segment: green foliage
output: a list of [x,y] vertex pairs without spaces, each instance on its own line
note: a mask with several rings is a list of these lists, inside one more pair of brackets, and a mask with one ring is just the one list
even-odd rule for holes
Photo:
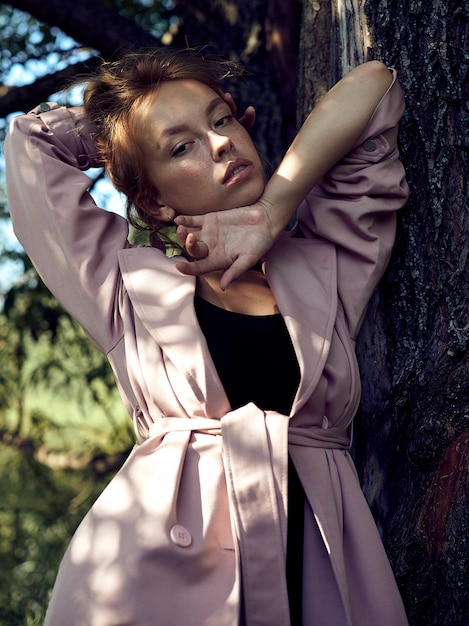
[[0,622],[4,626],[39,626],[43,623],[45,611],[60,560],[72,534],[92,502],[104,486],[104,481],[95,482],[82,473],[52,471],[24,456],[21,452],[3,446],[0,450],[0,479],[2,486],[2,498],[0,504]]
[[[51,27],[28,14],[7,4],[1,4],[0,9],[0,36],[3,43],[0,59],[0,76],[4,79],[10,73],[13,66],[23,66],[27,73],[31,72],[31,83],[37,75],[45,72],[40,70],[40,61],[45,62],[50,55],[54,53],[54,66],[41,65],[49,72],[57,71],[63,64],[72,60],[74,55],[81,46],[70,39],[58,27]],[[102,0],[101,4],[113,9],[121,15],[126,17],[157,37],[161,37],[175,20],[174,11],[174,3],[170,0]]]
[[6,296],[4,311],[0,316],[0,424],[0,480],[2,487],[2,498],[0,502],[0,624],[7,626],[41,626],[45,610],[60,560],[73,532],[110,477],[98,478],[86,462],[94,455],[104,456],[128,450],[133,443],[130,421],[118,397],[110,367],[105,358],[90,343],[80,328],[59,306],[30,269],[29,278],[12,288]]
[[[23,436],[39,435],[38,424],[47,421],[47,428],[64,429],[62,439],[67,436],[67,428],[74,427],[75,422],[82,425],[84,443],[89,444],[92,440],[100,451],[102,441],[111,448],[129,444],[127,429],[122,435],[121,426],[129,421],[118,397],[113,375],[107,359],[92,345],[76,322],[64,311],[33,271],[29,269],[29,278],[12,287],[6,295],[3,312],[0,316],[0,347],[5,358],[0,361],[0,411],[4,412],[3,419],[8,419],[8,427]],[[54,436],[54,446],[63,448],[64,444]],[[110,429],[115,434],[111,436],[99,434]],[[71,407],[64,412],[64,405]],[[14,398],[20,399],[15,403]]]
[[173,0],[102,0],[102,4],[115,9],[122,15],[133,21],[146,30],[159,38],[168,31],[169,25],[175,21],[174,11],[175,3]]
[[51,29],[28,14],[18,10],[9,5],[3,4],[0,8],[0,30],[2,41],[8,43],[2,49],[2,53],[0,61],[0,68],[2,73],[8,72],[14,64],[23,64],[31,60],[44,58],[45,54],[60,48],[59,40],[62,35],[58,29]]

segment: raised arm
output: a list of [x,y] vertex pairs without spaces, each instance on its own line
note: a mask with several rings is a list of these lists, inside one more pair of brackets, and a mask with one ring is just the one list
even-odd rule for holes
[[[176,221],[180,225],[178,232],[190,255],[200,259],[191,263],[179,263],[178,268],[184,273],[197,275],[216,269],[226,269],[221,282],[222,289],[257,261],[270,247],[283,230],[306,195],[330,168],[355,146],[379,103],[392,81],[391,73],[382,62],[372,61],[359,66],[353,70],[333,87],[309,115],[276,171],[266,185],[263,195],[255,205],[194,218],[180,216]],[[190,233],[191,228],[201,229]]]
[[81,107],[69,109],[52,104],[44,104],[28,114],[14,118],[4,145],[6,164],[8,201],[15,232],[45,283],[68,311],[75,317],[104,352],[113,344],[115,301],[119,279],[117,251],[126,245],[128,227],[125,219],[97,207],[88,192],[90,180],[83,171],[94,165],[92,158],[95,150],[91,135],[92,130],[88,126]]

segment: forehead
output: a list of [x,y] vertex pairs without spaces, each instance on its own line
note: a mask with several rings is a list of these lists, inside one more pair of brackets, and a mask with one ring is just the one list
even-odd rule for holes
[[[170,102],[171,104],[179,100],[184,100],[190,95],[194,100],[212,98],[218,95],[211,87],[199,81],[190,79],[173,79],[162,83],[158,86],[153,95],[152,99],[155,105],[159,103],[162,105]],[[191,104],[191,101],[186,101],[186,104]]]
[[161,132],[170,126],[188,122],[195,119],[199,115],[203,115],[210,112],[216,105],[225,103],[220,95],[211,88],[203,83],[194,80],[176,79],[163,83],[135,109],[135,117],[139,123],[147,127],[151,126],[152,132]]

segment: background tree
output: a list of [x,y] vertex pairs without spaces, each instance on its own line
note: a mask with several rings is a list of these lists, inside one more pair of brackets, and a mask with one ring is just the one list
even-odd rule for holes
[[398,241],[387,282],[381,286],[360,342],[361,360],[366,382],[361,425],[368,460],[362,464],[366,493],[379,522],[414,624],[463,624],[469,621],[468,480],[469,456],[469,362],[468,358],[469,302],[467,255],[469,249],[468,180],[468,5],[454,1],[410,2],[397,1],[368,2],[365,6],[372,29],[373,54],[398,67],[406,91],[407,111],[401,134],[401,146],[412,193],[408,208],[402,215]]
[[[0,93],[0,117],[26,110],[57,91],[64,81],[92,66],[98,54],[108,59],[125,49],[151,45],[211,45],[214,51],[249,65],[254,76],[236,85],[234,94],[242,106],[254,102],[258,115],[254,139],[274,166],[298,124],[312,105],[344,71],[364,59],[378,58],[397,68],[406,94],[407,110],[401,128],[401,150],[412,193],[408,208],[401,214],[397,244],[388,273],[374,297],[357,346],[364,380],[363,399],[355,431],[354,452],[363,487],[388,550],[413,626],[455,626],[469,622],[468,506],[469,404],[467,344],[469,337],[467,270],[469,231],[467,222],[468,172],[468,4],[452,0],[369,0],[199,0],[196,5],[189,0],[101,0],[18,0],[0,8],[0,32],[3,36],[2,71],[5,76],[13,63],[38,66],[38,61],[49,62],[42,77],[25,86],[4,87]],[[10,624],[38,623],[39,603],[31,601],[12,607]]]

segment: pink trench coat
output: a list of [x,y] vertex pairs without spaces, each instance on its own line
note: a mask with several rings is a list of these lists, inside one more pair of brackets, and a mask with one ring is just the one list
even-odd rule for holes
[[110,360],[125,404],[134,420],[139,443],[78,528],[62,561],[45,624],[49,626],[236,626],[240,621],[240,584],[247,626],[286,626],[290,623],[285,573],[287,489],[287,449],[291,455],[306,493],[304,558],[303,611],[305,626],[399,626],[408,624],[387,558],[358,482],[350,455],[348,430],[359,402],[360,386],[353,345],[370,296],[387,265],[395,234],[395,211],[404,205],[408,193],[391,128],[396,128],[405,107],[396,76],[355,149],[306,198],[298,213],[305,239],[284,235],[264,258],[265,273],[290,333],[301,371],[301,381],[289,416],[263,411],[251,404],[232,411],[211,359],[193,307],[195,280],[176,271],[174,262],[154,248],[129,246],[125,219],[97,208],[88,194],[87,168],[94,150],[80,110],[43,106],[13,121],[6,144],[8,194],[15,231],[48,286]]

